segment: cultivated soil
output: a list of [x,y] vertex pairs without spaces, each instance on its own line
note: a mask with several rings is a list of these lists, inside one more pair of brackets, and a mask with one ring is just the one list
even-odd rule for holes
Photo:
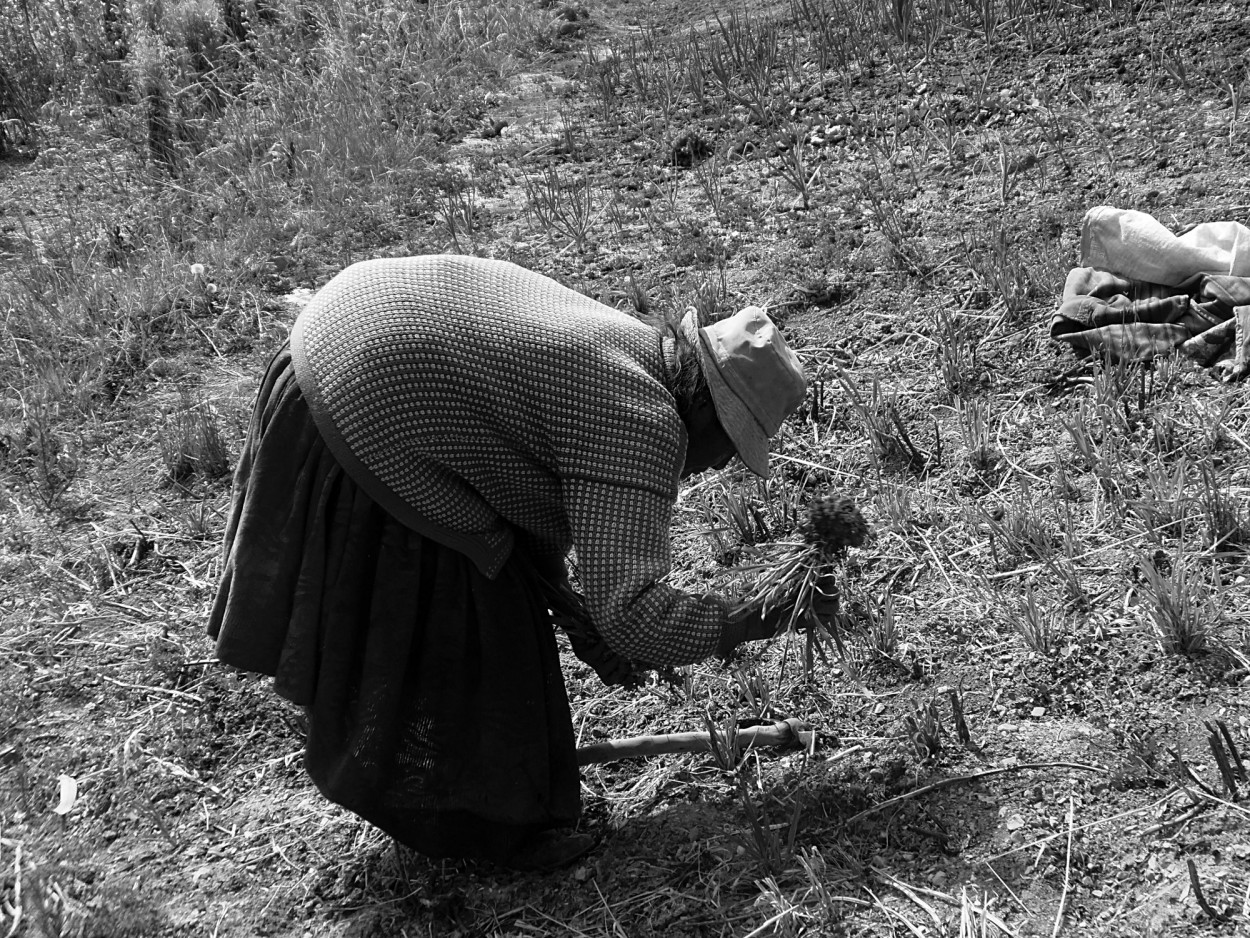
[[[1249,406],[1245,387],[1182,360],[1142,368],[1082,361],[1047,332],[1067,271],[1078,264],[1081,217],[1096,204],[1146,210],[1176,232],[1206,220],[1250,220],[1250,32],[1239,4],[1197,1],[959,7],[927,41],[919,10],[906,37],[885,4],[879,40],[820,71],[813,60],[758,99],[679,87],[661,107],[665,70],[689,67],[688,33],[811,38],[812,23],[786,5],[608,1],[552,14],[554,42],[494,90],[441,156],[473,181],[458,212],[434,207],[367,233],[338,232],[256,255],[253,275],[104,405],[52,422],[53,452],[30,443],[39,414],[7,408],[0,474],[0,936],[289,936],[1250,935],[1250,784],[1236,757],[1250,758]],[[218,428],[229,458],[239,449],[258,375],[306,296],[349,260],[439,249],[512,259],[621,309],[767,305],[804,361],[813,394],[778,437],[767,486],[735,467],[690,481],[674,512],[674,582],[742,596],[761,570],[799,542],[795,525],[813,496],[833,491],[855,498],[874,532],[839,564],[838,644],[792,635],[628,688],[607,688],[567,651],[565,674],[581,741],[689,731],[795,717],[816,731],[810,749],[660,755],[583,769],[584,827],[600,841],[589,857],[558,873],[528,874],[418,857],[319,796],[301,769],[301,714],[271,693],[268,680],[218,666],[203,628],[212,599],[230,478],[191,469],[169,482],[171,428],[191,408]],[[74,166],[83,199],[154,170],[95,173],[116,141],[87,116],[0,163],[0,263],[28,264],[28,242],[62,209],[66,166]],[[548,169],[591,184],[592,213],[584,232],[539,223],[532,184]],[[1201,633],[1188,652],[1170,645],[1178,621]],[[625,65],[616,88],[600,77],[613,51]]]

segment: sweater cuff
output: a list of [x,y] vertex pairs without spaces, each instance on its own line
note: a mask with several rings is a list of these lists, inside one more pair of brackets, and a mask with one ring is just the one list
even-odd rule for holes
[[727,617],[722,628],[721,636],[716,649],[716,654],[721,657],[728,657],[736,647],[746,641],[747,633],[745,620],[741,619],[734,621]]

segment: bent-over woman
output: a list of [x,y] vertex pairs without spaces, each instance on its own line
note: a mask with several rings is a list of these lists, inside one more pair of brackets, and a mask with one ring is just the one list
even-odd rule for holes
[[769,439],[803,399],[806,384],[797,359],[763,311],[753,307],[700,329],[691,315],[662,331],[511,263],[458,256],[425,256],[355,263],[331,280],[305,308],[263,378],[236,473],[220,583],[209,626],[222,662],[275,677],[276,692],[307,710],[306,770],[323,794],[424,855],[483,859],[519,869],[558,867],[590,849],[590,836],[569,832],[581,813],[575,743],[550,612],[556,592],[567,589],[565,557],[574,556],[585,610],[602,643],[590,661],[604,675],[619,673],[621,661],[659,666],[691,663],[773,633],[784,616],[730,618],[722,598],[684,593],[660,581],[670,569],[669,525],[681,478],[739,457],[755,473],[767,475]]

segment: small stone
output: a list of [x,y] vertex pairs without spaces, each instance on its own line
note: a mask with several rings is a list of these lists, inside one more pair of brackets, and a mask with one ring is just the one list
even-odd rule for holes
[[1040,718],[1046,715],[1046,708],[1039,706],[1033,708],[1030,715],[1034,718]]
[[1022,815],[1018,814],[1014,814],[1006,820],[1006,827],[1011,831],[1016,831],[1022,828],[1026,822]]

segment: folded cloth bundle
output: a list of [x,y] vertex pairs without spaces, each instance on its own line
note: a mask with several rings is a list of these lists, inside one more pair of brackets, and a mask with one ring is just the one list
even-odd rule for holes
[[1087,212],[1082,227],[1081,265],[1067,276],[1061,304],[1051,320],[1050,335],[1085,353],[1108,353],[1119,359],[1143,360],[1178,350],[1208,366],[1217,365],[1230,377],[1243,378],[1250,367],[1250,229],[1236,222],[1216,222],[1199,225],[1178,238],[1147,213],[1098,206]]
[[1082,223],[1082,264],[1114,271],[1129,279],[1178,287],[1197,273],[1209,273],[1240,277],[1250,276],[1250,229],[1236,222],[1211,222],[1198,225],[1177,237],[1152,216],[1143,212],[1098,205],[1087,212]]

